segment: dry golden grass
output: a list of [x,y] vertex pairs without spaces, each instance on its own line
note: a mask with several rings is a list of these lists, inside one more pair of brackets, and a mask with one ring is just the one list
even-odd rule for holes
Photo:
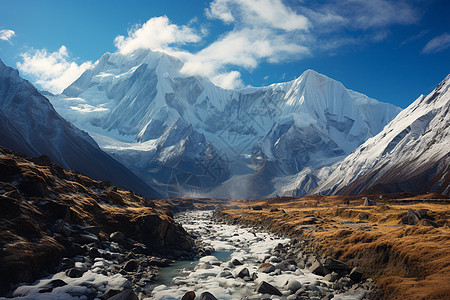
[[[360,266],[364,271],[366,276],[376,280],[379,290],[373,297],[384,299],[450,299],[450,231],[449,226],[450,202],[447,198],[434,194],[416,196],[404,195],[389,195],[377,200],[377,206],[362,206],[361,197],[327,196],[316,195],[300,198],[274,198],[254,202],[236,201],[225,204],[220,214],[230,220],[238,220],[248,225],[260,227],[279,233],[295,236],[308,240],[318,253],[342,260],[353,266]],[[398,223],[410,208],[415,209],[429,209],[428,214],[441,227],[424,226],[420,223],[416,225],[404,225]],[[253,206],[262,206],[263,210],[253,210]],[[273,211],[276,207],[280,211]]]

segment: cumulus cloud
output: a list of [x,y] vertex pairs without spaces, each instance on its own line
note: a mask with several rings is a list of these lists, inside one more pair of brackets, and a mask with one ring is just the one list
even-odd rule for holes
[[422,51],[422,53],[426,53],[426,54],[439,52],[444,50],[450,47],[450,34],[446,33],[443,33],[429,41],[425,46]]
[[17,65],[18,69],[23,73],[29,75],[35,79],[35,83],[39,84],[43,88],[53,93],[59,93],[79,77],[85,70],[93,68],[94,65],[90,62],[85,62],[79,65],[71,59],[67,49],[64,45],[54,52],[49,52],[45,49],[39,50],[31,50],[21,54],[23,62],[18,62]]
[[309,24],[308,20],[305,16],[297,14],[297,13],[287,6],[280,0],[215,0],[210,4],[210,8],[206,9],[206,13],[209,18],[216,18],[228,23],[235,21],[238,21],[253,26],[269,26],[272,28],[282,29],[287,31],[307,29]]
[[234,88],[243,86],[240,72],[235,70],[229,71],[230,68],[237,67],[249,70],[256,68],[261,62],[266,61],[270,63],[276,63],[293,59],[299,59],[311,54],[305,42],[307,38],[305,34],[308,30],[310,25],[308,20],[305,16],[298,14],[279,0],[213,0],[206,12],[207,18],[220,20],[227,24],[233,23],[234,28],[217,40],[196,53],[191,55],[182,54],[178,56],[184,58],[185,64],[181,71],[186,74],[197,74],[209,77],[216,84],[225,88]]
[[15,31],[8,29],[2,29],[4,30],[0,30],[0,40],[3,40],[9,42],[11,44],[12,44],[11,40],[15,35]]
[[194,53],[181,50],[177,47],[183,44],[201,42],[203,34],[208,32],[202,27],[200,35],[192,26],[197,22],[190,22],[188,26],[179,26],[171,23],[166,16],[149,19],[143,26],[137,26],[130,30],[127,37],[121,36],[116,37],[115,44],[121,53],[126,54],[140,48],[163,51],[180,59],[185,63],[181,72],[188,75],[201,75],[209,78],[216,84],[225,88],[234,88],[243,86],[240,72],[235,70],[236,67],[251,70],[255,68],[263,61],[275,63],[291,59],[297,59],[310,54],[308,47],[304,45],[305,37],[304,33],[308,31],[309,23],[306,17],[297,13],[287,6],[280,0],[213,0],[206,12],[208,18],[234,24],[233,29],[224,33],[215,41]]
[[201,40],[201,37],[191,28],[187,26],[178,26],[174,24],[171,24],[167,16],[162,16],[149,19],[148,21],[141,26],[136,26],[132,29],[128,31],[128,36],[126,37],[120,35],[116,37],[114,41],[115,45],[122,54],[127,54],[142,48],[146,49],[159,50],[167,49],[169,45],[180,45],[188,43],[197,42]]

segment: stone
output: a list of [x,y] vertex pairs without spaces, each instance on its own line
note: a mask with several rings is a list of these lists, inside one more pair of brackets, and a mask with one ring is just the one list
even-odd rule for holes
[[136,271],[136,270],[138,266],[138,262],[135,260],[130,260],[126,262],[123,268],[124,270],[128,272],[132,272]]
[[328,274],[325,276],[324,275],[324,280],[326,280],[330,282],[335,282],[339,277],[339,275],[335,272],[333,271],[332,273]]
[[183,300],[194,300],[196,296],[195,292],[193,291],[188,291],[190,292],[186,292],[184,296],[180,299]]
[[264,281],[261,281],[258,285],[256,289],[256,292],[263,294],[267,294],[272,295],[282,296],[281,292],[275,287],[272,285]]
[[139,299],[135,292],[131,289],[127,289],[115,295],[108,299],[109,300],[139,300]]
[[363,206],[375,206],[376,204],[376,202],[375,201],[370,199],[366,197],[364,197],[364,201]]
[[250,274],[248,269],[247,268],[243,268],[242,271],[241,269],[237,276],[238,277],[243,279],[245,277],[250,277]]
[[114,241],[115,242],[120,242],[124,240],[125,238],[125,234],[119,231],[117,231],[110,234],[110,240]]
[[53,280],[41,287],[41,288],[39,291],[39,293],[50,293],[54,288],[64,286],[68,284],[62,280],[58,279],[55,280]]
[[423,219],[422,224],[424,226],[431,226],[435,228],[436,228],[440,227],[434,222],[427,219]]
[[263,209],[262,206],[258,205],[254,206],[251,208],[254,210],[258,210],[259,211]]
[[228,278],[232,278],[233,276],[231,272],[227,271],[223,271],[219,273],[218,276],[219,277]]
[[263,263],[263,265],[262,263],[258,269],[259,272],[268,273],[270,273],[276,270],[275,266],[270,263]]
[[66,270],[65,274],[69,277],[72,278],[77,278],[82,277],[86,270],[83,270],[85,269],[74,267],[76,268],[73,268]]
[[272,212],[278,212],[281,211],[277,208],[273,208],[269,211]]
[[363,276],[363,272],[361,268],[357,267],[356,267],[354,268],[353,268],[349,275],[350,279],[355,282],[359,282],[361,281]]
[[235,266],[243,265],[242,262],[238,261],[240,260],[234,259],[230,262]]
[[200,300],[217,300],[215,296],[208,292],[202,292],[204,293],[200,294],[199,299]]
[[64,271],[65,270],[75,267],[75,263],[72,259],[68,258],[63,258],[61,262],[61,267]]
[[292,293],[294,293],[302,287],[301,283],[296,280],[292,278],[290,278],[286,283],[286,288]]
[[348,269],[348,265],[345,263],[336,259],[329,257],[327,258],[326,258],[323,264],[324,267],[329,270],[332,271],[340,272],[345,271]]
[[317,275],[324,276],[328,274],[329,272],[322,264],[320,261],[316,260],[311,266],[309,269],[312,273]]

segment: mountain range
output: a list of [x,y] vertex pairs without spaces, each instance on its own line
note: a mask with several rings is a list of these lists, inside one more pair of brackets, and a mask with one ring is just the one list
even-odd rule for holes
[[85,132],[72,125],[58,114],[50,103],[32,84],[20,77],[18,71],[4,65],[0,59],[0,137],[1,145],[34,157],[45,155],[63,167],[78,171],[99,180],[108,180],[121,187],[129,189],[151,198],[159,197],[159,194],[125,167],[100,149],[94,140]]
[[102,149],[124,164],[149,184],[156,187],[160,193],[167,196],[176,195],[207,196],[227,198],[254,198],[275,194],[281,190],[276,181],[296,174],[307,168],[328,165],[344,157],[369,138],[374,136],[400,112],[400,108],[384,103],[347,89],[340,83],[312,70],[307,70],[298,78],[292,81],[258,88],[250,87],[238,90],[227,90],[216,86],[205,77],[183,75],[181,61],[164,53],[147,50],[138,50],[130,54],[106,53],[97,63],[94,69],[88,70],[59,95],[49,98],[59,113],[77,126],[90,133]]
[[342,83],[309,69],[292,81],[261,87],[251,87],[235,90],[219,88],[207,78],[183,74],[183,62],[162,52],[138,50],[130,54],[106,53],[97,61],[94,68],[86,71],[59,95],[41,94],[28,82],[20,78],[17,71],[0,64],[0,121],[2,145],[32,156],[46,154],[62,166],[84,172],[91,177],[110,180],[115,184],[152,197],[180,196],[252,199],[279,196],[300,196],[308,194],[349,194],[409,191],[421,193],[431,191],[449,195],[449,105],[449,76],[428,96],[421,96],[405,110],[348,89]]

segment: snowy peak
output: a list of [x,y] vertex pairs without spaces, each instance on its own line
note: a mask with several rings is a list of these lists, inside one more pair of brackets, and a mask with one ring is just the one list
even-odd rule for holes
[[[348,153],[381,130],[401,110],[395,106],[379,102],[364,95],[348,90],[340,83],[312,70],[307,70],[298,78],[290,82],[274,84],[266,87],[254,87],[237,90],[227,90],[216,86],[206,78],[195,76],[186,76],[181,72],[183,62],[164,53],[140,50],[127,55],[119,53],[105,54],[96,64],[95,68],[87,71],[60,95],[50,98],[57,111],[67,119],[90,133],[103,148],[149,182],[155,178],[163,188],[172,174],[184,173],[187,178],[198,178],[197,183],[214,168],[222,170],[219,176],[213,176],[217,181],[208,185],[222,185],[224,181],[236,175],[277,176],[281,174],[292,174],[307,166],[333,161],[338,157]],[[294,167],[289,165],[292,160],[296,162]],[[189,168],[196,171],[189,174]]]

